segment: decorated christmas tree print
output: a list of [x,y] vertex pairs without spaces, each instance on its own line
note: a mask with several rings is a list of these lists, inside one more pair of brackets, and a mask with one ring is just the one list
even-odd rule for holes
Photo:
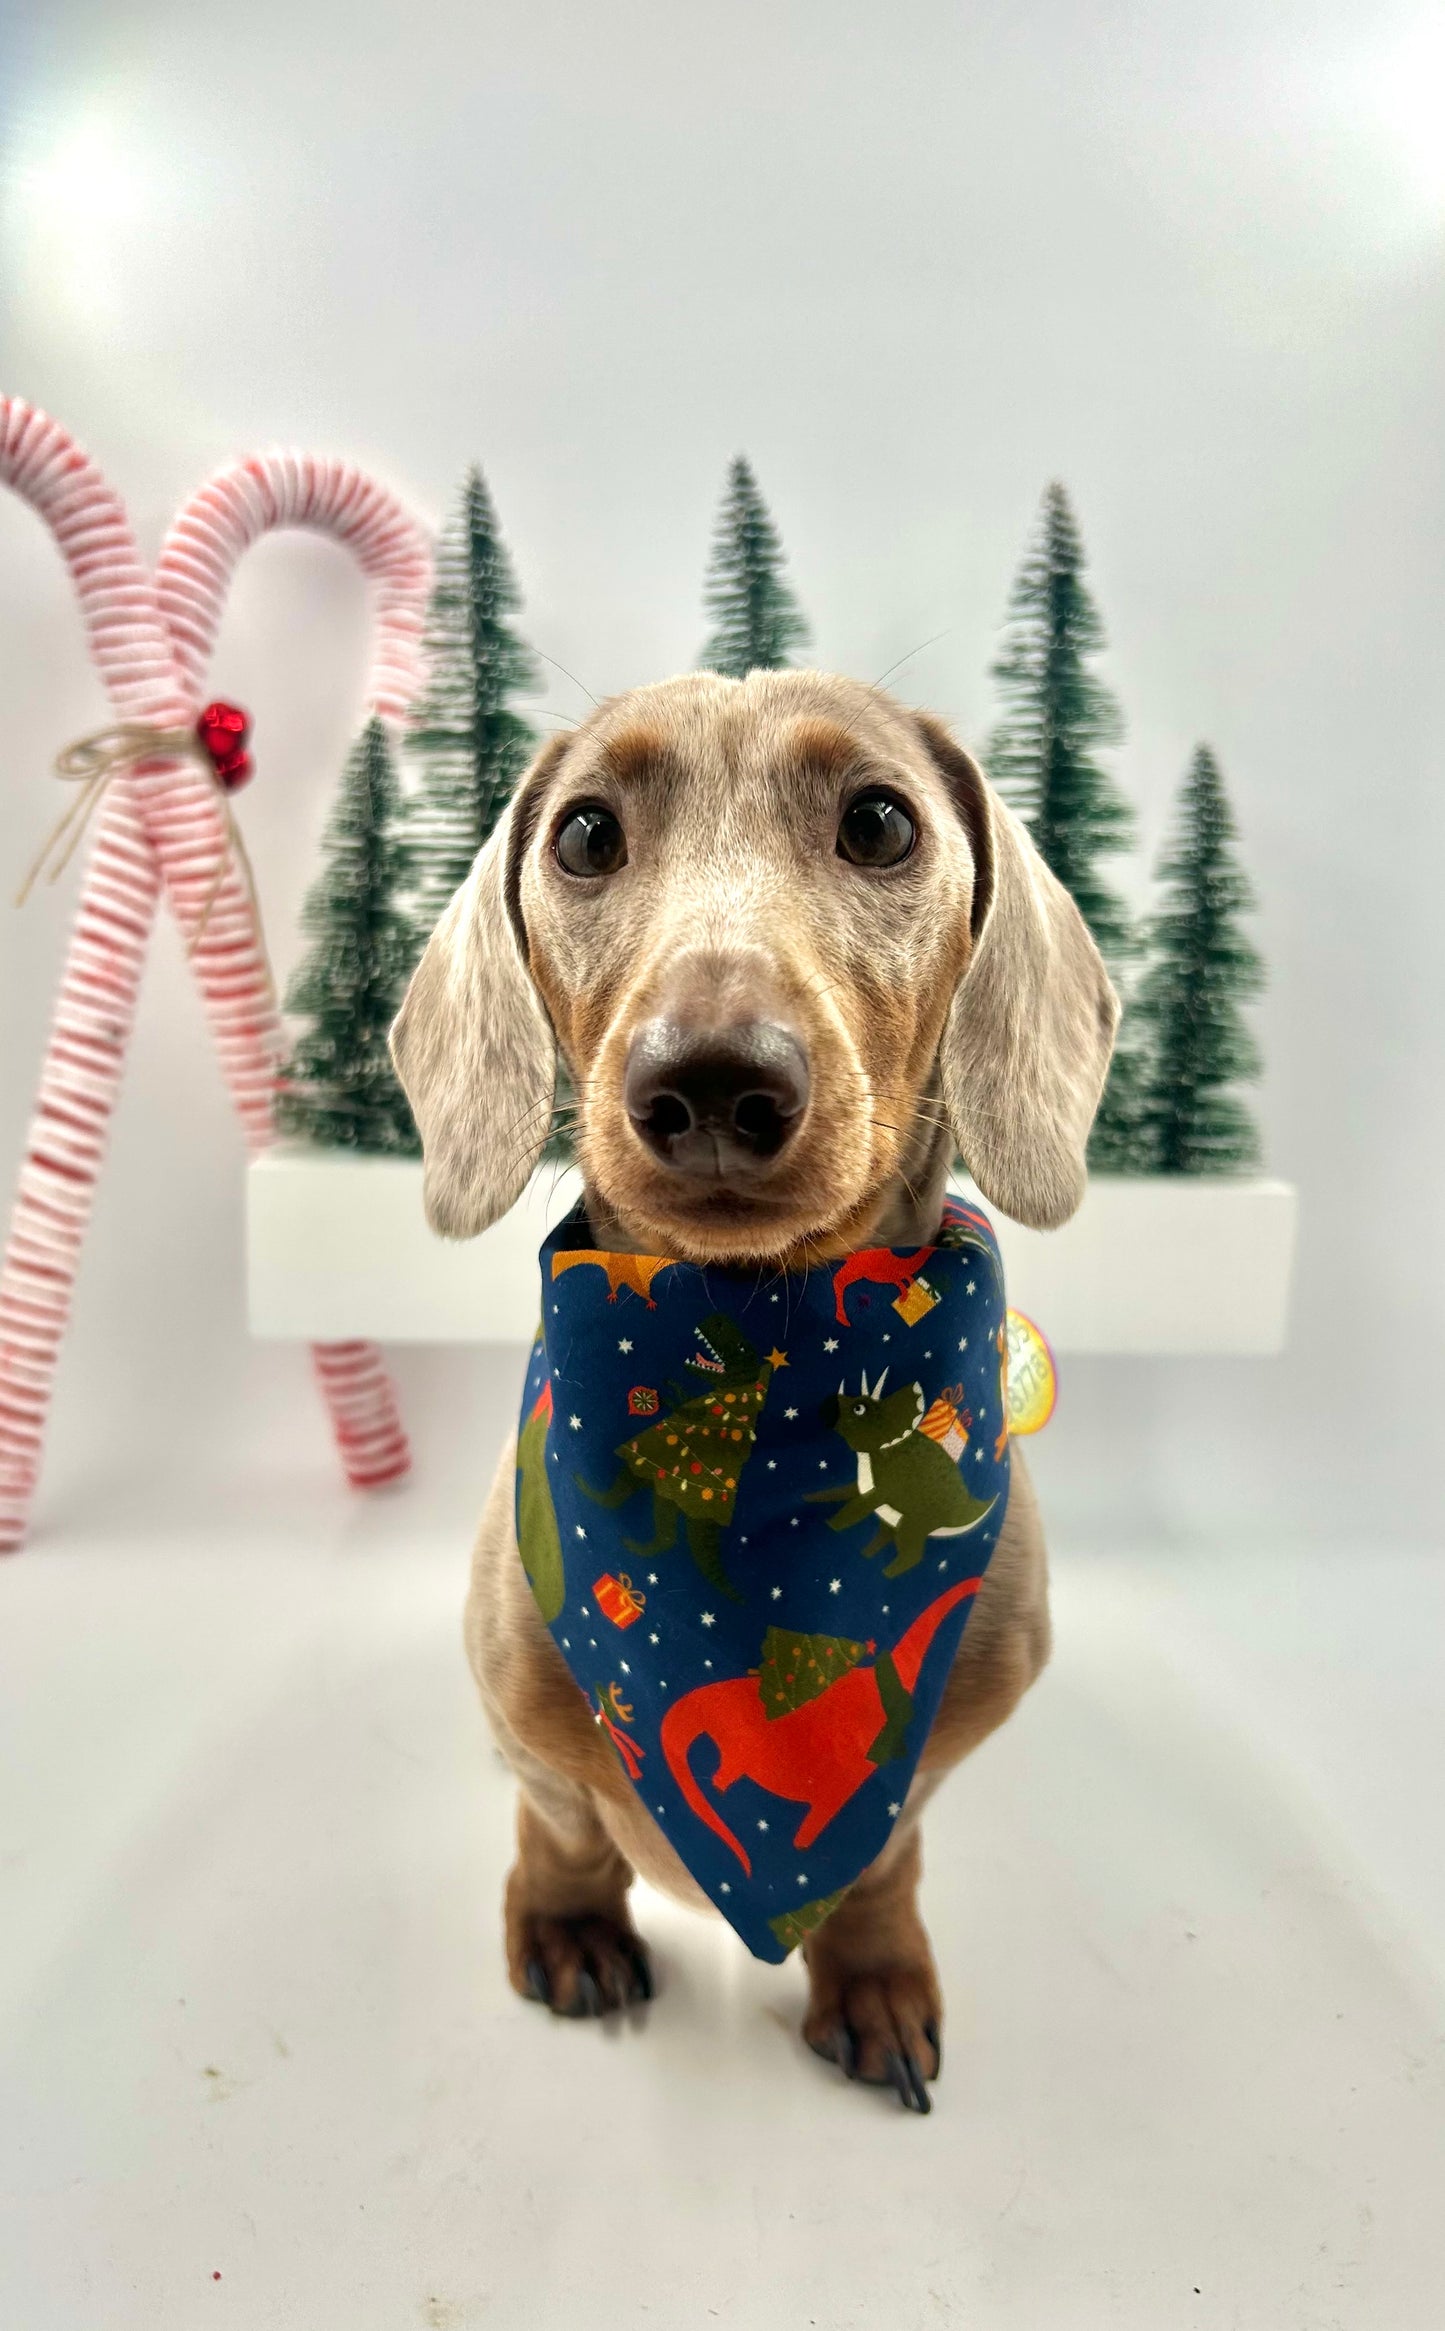
[[324,868],[306,898],[301,922],[311,944],[285,995],[285,1011],[305,1021],[281,1078],[276,1111],[279,1128],[321,1144],[371,1152],[417,1154],[419,1145],[411,1113],[391,1066],[386,1037],[401,1000],[411,959],[409,925],[396,900],[406,874],[406,854],[395,833],[396,788],[388,739],[380,718],[370,720],[346,761],[340,792],[323,839]]
[[512,707],[513,696],[537,689],[540,681],[532,655],[507,621],[521,601],[482,472],[475,466],[466,474],[457,515],[441,539],[426,638],[430,675],[408,723],[407,761],[418,782],[407,808],[406,826],[414,886],[412,904],[417,953],[490,834],[536,746],[535,732]]
[[756,1437],[756,1424],[779,1353],[762,1362],[745,1334],[725,1314],[713,1314],[696,1330],[697,1350],[683,1365],[701,1390],[686,1386],[669,1388],[666,1413],[616,1450],[623,1467],[607,1491],[598,1491],[579,1476],[579,1486],[598,1505],[616,1508],[644,1487],[653,1494],[653,1535],[651,1542],[624,1541],[629,1551],[643,1557],[665,1553],[675,1540],[679,1514],[685,1519],[688,1548],[700,1572],[722,1595],[737,1599],[721,1559],[721,1532],[733,1522],[738,1485]]
[[704,603],[714,627],[699,657],[703,667],[740,680],[754,669],[771,670],[789,665],[793,651],[807,644],[809,629],[783,572],[784,556],[779,538],[748,461],[740,455],[732,464],[715,535]]
[[1123,738],[1120,708],[1092,668],[1105,643],[1103,625],[1086,583],[1083,545],[1065,489],[1054,481],[1045,494],[1035,539],[1013,586],[1003,646],[991,669],[1006,709],[989,747],[990,772],[1025,822],[1042,857],[1073,897],[1125,998],[1125,1012],[1089,1149],[1090,1166],[1115,1173],[1142,1170],[1139,1121],[1144,1070],[1127,999],[1127,968],[1138,944],[1126,907],[1104,877],[1101,861],[1131,846],[1134,828],[1133,813],[1099,755]]
[[1242,1170],[1259,1162],[1261,1142],[1251,1117],[1229,1086],[1259,1076],[1259,1054],[1240,1007],[1264,985],[1262,961],[1241,928],[1241,918],[1253,910],[1252,893],[1234,852],[1235,827],[1218,764],[1207,746],[1198,747],[1180,796],[1176,832],[1159,868],[1166,896],[1151,930],[1151,962],[1139,988],[1138,1011],[1152,1038],[1152,1067],[1144,1100],[1144,1121],[1151,1142],[1153,1170],[1170,1174],[1214,1174]]
[[863,1642],[827,1635],[798,1632],[770,1625],[764,1638],[759,1671],[759,1688],[765,1712],[771,1717],[794,1709],[817,1697],[839,1676],[857,1664],[868,1648]]
[[797,1947],[829,1917],[842,1900],[847,1889],[840,1890],[803,1904],[768,1921],[770,1929],[784,1950],[789,1952]]

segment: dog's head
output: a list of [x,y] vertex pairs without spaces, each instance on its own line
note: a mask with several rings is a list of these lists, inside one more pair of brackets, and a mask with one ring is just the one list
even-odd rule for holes
[[523,1189],[548,1135],[559,1045],[578,1097],[578,1152],[589,1187],[608,1212],[653,1250],[702,1261],[840,1252],[865,1241],[891,1186],[917,1154],[920,1124],[957,1144],[983,1193],[1023,1223],[1052,1227],[1072,1214],[1084,1190],[1084,1148],[1108,1061],[1118,1004],[1079,912],[971,760],[938,721],[847,679],[787,670],[732,681],[698,673],[610,700],[575,732],[546,744],[429,942],[393,1032],[394,1057],[424,1141],[427,1215],[445,1236],[471,1237],[499,1216]]

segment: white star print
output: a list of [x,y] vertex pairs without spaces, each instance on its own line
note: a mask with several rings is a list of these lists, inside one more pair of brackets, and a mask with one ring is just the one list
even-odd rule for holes
[[633,1344],[630,1339],[625,1338],[619,1339],[618,1348],[619,1352],[625,1354],[630,1354],[633,1349]]
[[652,1632],[648,1639],[655,1645],[660,1639],[658,1632]]
[[723,1893],[728,1893],[731,1891],[730,1884],[725,1881],[720,1883],[719,1891]]
[[579,1415],[573,1414],[569,1416],[569,1427],[575,1431],[582,1429],[582,1421]]
[[648,1572],[648,1582],[654,1585],[658,1583],[658,1575],[654,1572]]
[[984,1453],[982,1447],[975,1452],[976,1461],[982,1462]]
[[837,1338],[830,1338],[824,1340],[823,1350],[830,1353],[836,1351],[838,1344]]
[[795,1527],[799,1526],[799,1518],[795,1516],[791,1518],[791,1526]]
[[579,1539],[585,1539],[587,1535],[585,1527],[580,1524],[576,1526],[576,1534]]
[[966,1291],[970,1296],[976,1292],[976,1282],[971,1280],[967,1284]]
[[709,1628],[715,1624],[715,1615],[710,1612],[704,1611],[700,1615],[702,1625]]
[[897,1818],[901,1811],[901,1805],[896,1802],[889,1804],[888,1809],[889,1816]]
[[760,1832],[767,1832],[769,1825],[766,1819],[759,1819],[757,1823],[757,1827]]
[[579,1606],[581,1616],[590,1616],[590,1611],[588,1606]]
[[770,1300],[775,1303],[779,1301],[779,1295],[775,1292],[771,1295]]
[[968,1341],[967,1336],[959,1339],[958,1349],[961,1351],[966,1350]]
[[784,1412],[786,1420],[795,1420],[798,1414],[797,1407],[788,1407]]
[[570,1638],[563,1638],[563,1648],[570,1648]]
[[711,1660],[708,1659],[703,1662],[706,1669],[711,1669],[713,1664]]
[[776,1460],[768,1460],[767,1469],[772,1470],[776,1470]]
[[938,1567],[940,1571],[945,1570],[947,1566],[946,1558],[939,1560]]
[[841,1591],[842,1582],[840,1578],[835,1578],[830,1581],[829,1591],[836,1594]]
[[619,1663],[622,1674],[630,1674],[630,1668],[627,1662],[621,1660]]
[[885,1332],[880,1340],[887,1341],[891,1340],[891,1335]]
[[797,1883],[801,1886],[805,1886],[808,1882],[806,1873],[798,1873]]
[[782,1591],[781,1587],[775,1585],[771,1591],[771,1599],[781,1599]]

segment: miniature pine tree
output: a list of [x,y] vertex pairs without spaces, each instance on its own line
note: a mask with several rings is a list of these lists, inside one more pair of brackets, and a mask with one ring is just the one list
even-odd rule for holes
[[1263,987],[1263,963],[1240,927],[1240,918],[1253,910],[1253,894],[1234,853],[1235,827],[1218,764],[1209,748],[1198,747],[1181,792],[1176,834],[1159,867],[1166,900],[1152,927],[1152,960],[1139,987],[1138,1010],[1150,1031],[1152,1058],[1143,1111],[1156,1171],[1175,1174],[1208,1174],[1243,1170],[1259,1161],[1260,1139],[1249,1113],[1227,1087],[1260,1074],[1259,1052],[1239,1007]]
[[[1088,1142],[1088,1162],[1091,1172],[1135,1177],[1156,1170],[1156,1146],[1146,1118],[1146,1099],[1151,1066],[1147,1027],[1132,994],[1125,988],[1123,1012],[1107,1079]],[[1123,985],[1116,969],[1116,982]]]
[[535,732],[510,706],[512,694],[537,688],[535,660],[506,620],[521,601],[482,472],[474,465],[465,478],[458,512],[440,542],[426,637],[430,673],[408,724],[407,750],[420,782],[407,808],[406,827],[414,886],[412,905],[416,952],[422,945],[498,820],[536,744]]
[[1046,490],[1037,535],[1013,586],[1003,646],[992,670],[1006,709],[989,748],[990,767],[1009,801],[1024,819],[1043,858],[1074,898],[1110,968],[1133,949],[1133,936],[1126,910],[1099,873],[1099,860],[1131,844],[1133,815],[1096,753],[1120,741],[1123,726],[1116,702],[1090,667],[1105,643],[1102,624],[1084,579],[1085,555],[1064,487],[1054,482]]
[[392,1071],[386,1036],[405,987],[411,955],[409,922],[396,903],[406,869],[404,851],[395,834],[396,788],[388,739],[380,718],[372,718],[351,750],[323,841],[324,869],[307,896],[301,921],[312,942],[286,993],[285,1010],[307,1021],[283,1073],[276,1107],[279,1127],[326,1146],[414,1155],[420,1148],[408,1104]]
[[739,680],[755,669],[779,669],[790,663],[790,651],[806,644],[809,629],[783,572],[784,556],[779,538],[748,461],[740,455],[732,464],[715,534],[704,602],[714,627],[700,655],[703,667]]

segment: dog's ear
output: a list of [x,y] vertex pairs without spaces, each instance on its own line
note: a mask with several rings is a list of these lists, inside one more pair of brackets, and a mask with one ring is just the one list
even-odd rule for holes
[[1086,1144],[1110,1059],[1120,1008],[1096,945],[1071,897],[1046,866],[1022,827],[940,721],[925,713],[917,716],[925,745],[947,782],[969,837],[975,864],[971,957],[953,999],[938,1052],[942,1095],[962,1157],[978,1186],[1005,1214],[1033,1228],[1056,1228],[1076,1212],[1086,1185]]
[[564,751],[568,740],[560,737],[544,747],[438,923],[418,964],[390,1036],[392,1057],[421,1134],[424,1159],[424,1203],[432,1229],[455,1240],[474,1237],[505,1213],[521,1193],[538,1162],[550,1129],[556,1070],[556,1039],[524,958],[524,932],[517,900],[518,863],[528,828],[527,801]]

